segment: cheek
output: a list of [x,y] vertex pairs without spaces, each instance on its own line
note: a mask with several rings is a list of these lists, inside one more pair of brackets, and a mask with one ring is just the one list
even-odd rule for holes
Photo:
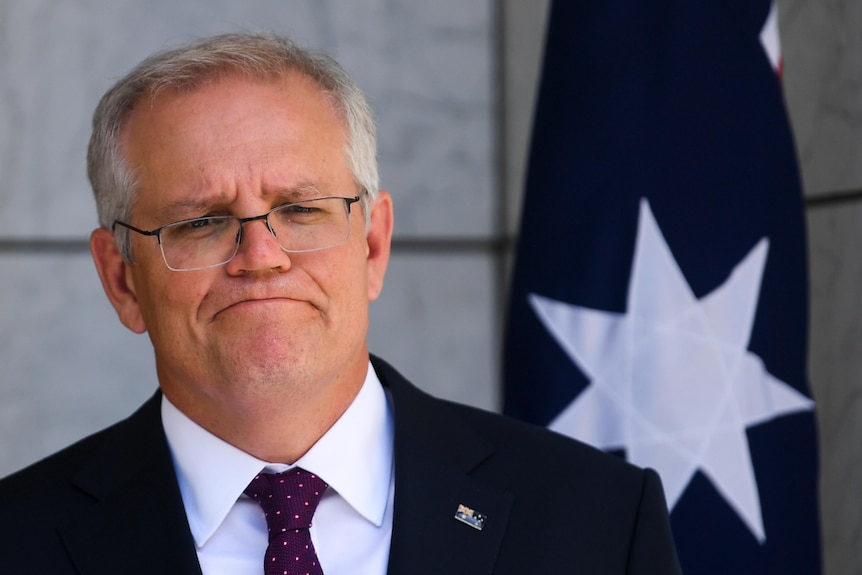
[[157,335],[163,338],[177,337],[188,329],[184,326],[195,320],[202,301],[206,295],[205,283],[192,278],[168,277],[159,277],[159,282],[149,282],[148,287],[141,295],[141,307],[144,318],[151,335]]
[[328,302],[330,319],[343,318],[355,319],[358,314],[366,315],[368,302],[367,293],[367,276],[363,256],[357,247],[344,252],[345,257],[328,259],[320,262],[313,270],[309,269],[309,273],[325,295]]
[[363,338],[368,324],[369,290],[367,270],[363,260],[353,264],[351,268],[350,279],[347,285],[342,286],[342,295],[345,315],[348,319],[346,328],[351,331],[358,330],[362,332]]
[[344,279],[345,284],[343,287],[345,293],[350,295],[351,304],[359,308],[367,306],[368,300],[368,272],[366,264],[367,256],[364,243],[361,248],[354,251],[351,255],[350,260],[341,267],[341,275]]

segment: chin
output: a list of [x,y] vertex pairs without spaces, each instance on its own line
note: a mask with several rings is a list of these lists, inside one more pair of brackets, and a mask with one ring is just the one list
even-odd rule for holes
[[315,347],[306,341],[299,341],[284,332],[283,328],[275,331],[271,328],[259,328],[238,334],[239,337],[231,338],[223,343],[219,352],[217,363],[221,364],[226,372],[235,372],[238,377],[253,381],[272,381],[286,379],[294,379],[309,371],[307,365],[309,359],[314,359]]

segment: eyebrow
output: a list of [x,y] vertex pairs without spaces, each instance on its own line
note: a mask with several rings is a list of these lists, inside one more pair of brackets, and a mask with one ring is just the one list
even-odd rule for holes
[[270,197],[283,198],[292,202],[300,201],[324,195],[317,185],[310,182],[302,182],[288,188],[280,188],[270,191],[264,190],[264,197]]
[[171,203],[158,209],[156,213],[159,220],[166,221],[175,221],[199,215],[215,206],[220,205],[220,199],[216,197],[215,201],[207,201],[195,199],[179,200]]
[[[216,208],[226,208],[231,202],[227,201],[227,194],[219,194],[210,198],[202,198],[180,199],[158,209],[157,213],[161,220],[167,219],[173,221],[197,217]],[[263,198],[283,199],[288,203],[292,203],[323,196],[323,192],[314,184],[310,182],[303,182],[286,188],[277,188],[263,191]]]

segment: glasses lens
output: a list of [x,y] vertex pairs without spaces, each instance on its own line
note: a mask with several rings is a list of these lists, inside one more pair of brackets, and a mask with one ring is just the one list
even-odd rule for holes
[[[162,227],[160,234],[160,243],[165,262],[170,269],[178,271],[203,269],[224,264],[232,259],[236,254],[241,231],[241,220],[232,216],[212,216],[181,221]],[[349,211],[347,201],[341,197],[321,198],[280,206],[274,209],[266,216],[267,222],[282,248],[289,252],[315,251],[340,245],[347,241],[349,234]],[[244,220],[263,219],[264,216]]]
[[229,216],[217,216],[200,218],[173,223],[163,228],[161,232],[161,248],[168,267],[174,270],[194,270],[223,264],[233,258],[237,249],[237,237],[241,223],[236,218]]
[[337,246],[347,241],[349,234],[349,212],[344,198],[335,197],[331,198],[321,198],[277,207],[269,214],[268,221],[279,243],[284,250],[292,252],[312,251]]

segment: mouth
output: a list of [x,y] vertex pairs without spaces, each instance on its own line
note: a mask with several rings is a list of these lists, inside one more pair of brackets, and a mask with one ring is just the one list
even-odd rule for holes
[[309,307],[311,304],[309,302],[286,297],[269,297],[267,298],[252,298],[240,300],[229,304],[218,311],[214,316],[214,320],[222,316],[236,314],[271,314],[279,310],[285,311],[288,310],[297,311],[304,307]]

